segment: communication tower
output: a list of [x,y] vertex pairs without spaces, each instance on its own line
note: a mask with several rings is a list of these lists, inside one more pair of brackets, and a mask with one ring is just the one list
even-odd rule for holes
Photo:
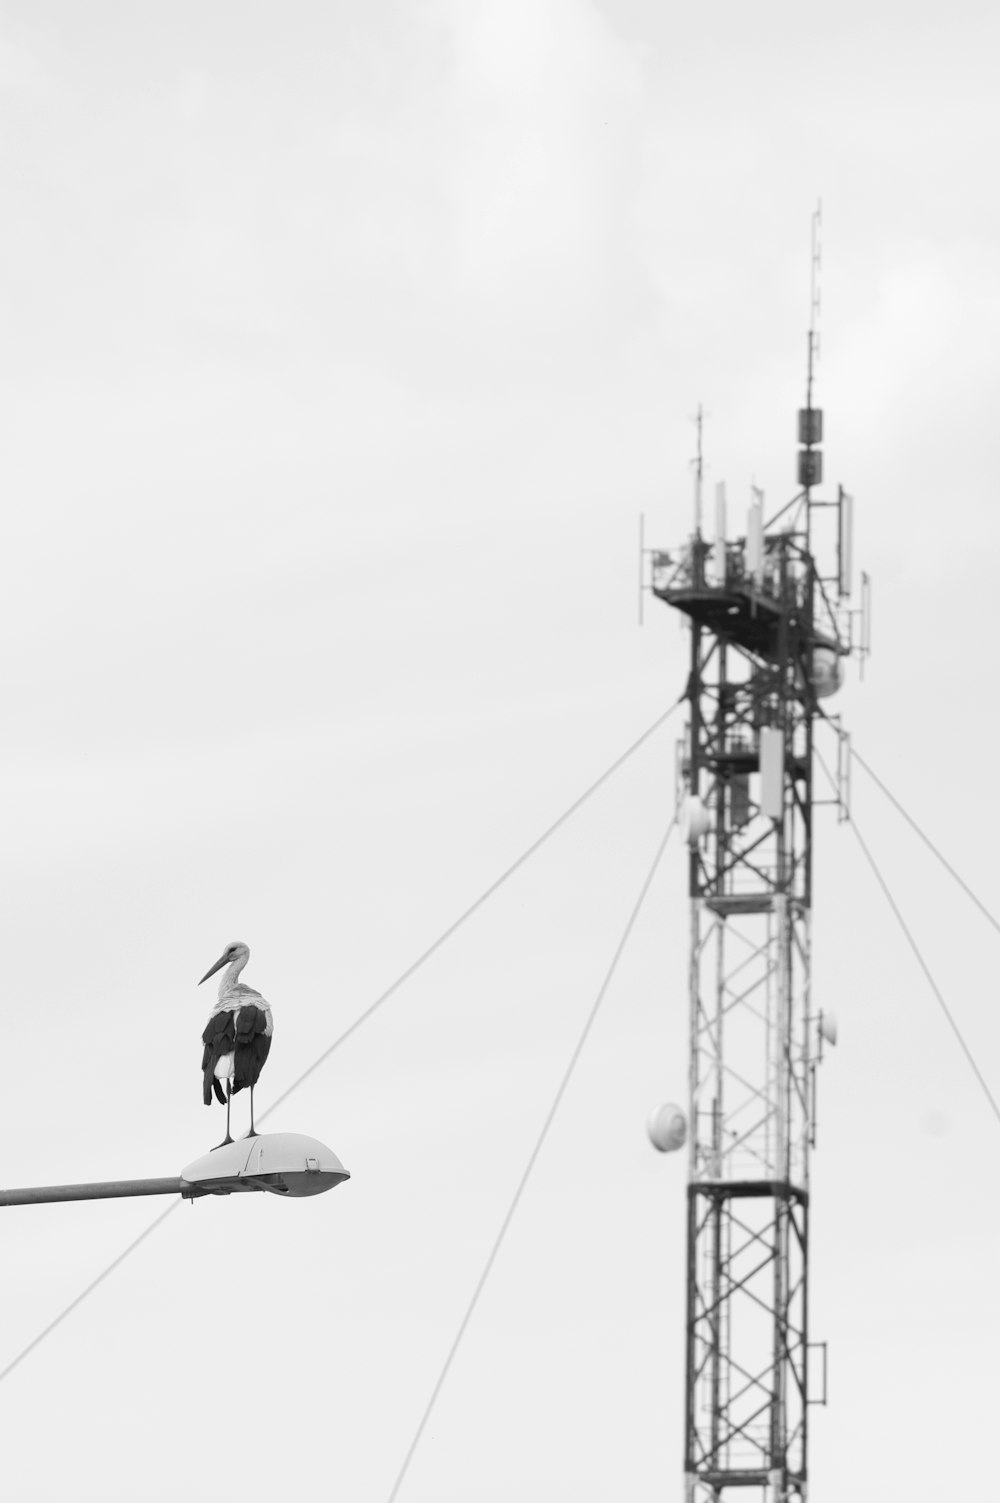
[[745,533],[732,539],[727,532],[725,486],[715,486],[714,536],[702,535],[701,422],[696,470],[694,533],[678,554],[652,552],[651,591],[690,620],[689,723],[678,753],[678,795],[689,848],[690,938],[690,1017],[685,1468],[687,1503],[757,1498],[776,1503],[806,1498],[808,1420],[812,1394],[809,1325],[809,1153],[815,1142],[816,1066],[835,1027],[812,1010],[810,980],[810,921],[812,897],[813,729],[819,701],[839,688],[844,657],[867,648],[865,623],[856,649],[851,638],[851,498],[839,487],[835,500],[821,500],[823,420],[813,401],[818,301],[819,211],[813,220],[813,266],[806,405],[798,414],[798,492],[766,521],[763,494],[752,487]]

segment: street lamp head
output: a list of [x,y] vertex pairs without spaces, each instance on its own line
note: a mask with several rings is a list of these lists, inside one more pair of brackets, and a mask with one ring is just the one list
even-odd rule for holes
[[181,1194],[189,1199],[209,1194],[219,1195],[260,1190],[293,1198],[315,1195],[332,1188],[351,1177],[333,1151],[319,1141],[297,1133],[257,1134],[215,1149],[184,1168],[181,1177]]

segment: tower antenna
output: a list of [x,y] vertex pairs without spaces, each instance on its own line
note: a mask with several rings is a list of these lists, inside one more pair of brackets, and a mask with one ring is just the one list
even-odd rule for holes
[[[844,583],[850,572],[850,510],[842,487],[836,503],[809,495],[822,484],[822,411],[812,405],[818,342],[820,207],[814,213],[806,404],[798,413],[798,493],[764,525],[756,487],[745,537],[727,537],[724,507],[718,504],[712,568],[703,568],[709,548],[699,540],[652,583],[652,593],[690,621],[690,670],[687,682],[688,725],[677,763],[686,840],[690,907],[687,1285],[684,1503],[807,1503],[809,1428],[813,1406],[826,1403],[826,1346],[811,1337],[808,1311],[810,1174],[816,1139],[816,1084],[824,1043],[835,1039],[834,1021],[815,1010],[812,985],[813,833],[817,806],[813,785],[813,735],[822,702],[840,687],[842,661],[854,651]],[[673,1105],[659,1112],[648,1129],[655,1148],[668,1152],[684,1142],[684,1113]],[[837,553],[828,526],[818,526],[815,548],[808,518],[839,506]],[[695,504],[700,528],[701,411]],[[795,505],[805,524],[780,520]],[[868,650],[866,614],[860,650]]]
[[822,204],[819,200],[812,216],[810,304],[810,320],[808,337],[806,410],[812,410],[812,396],[815,366],[818,362],[820,353],[819,320],[821,297],[820,289]]
[[823,436],[823,422],[822,411],[813,407],[813,390],[816,366],[819,356],[819,330],[820,293],[819,280],[821,257],[821,203],[817,201],[817,206],[812,216],[810,319],[808,335],[806,402],[805,408],[799,410],[799,430],[798,481],[805,491],[807,507],[807,534],[809,529],[810,489],[822,482],[823,474],[821,443]]
[[701,537],[702,516],[703,470],[703,407],[699,404],[695,420],[697,433],[697,451],[695,460],[693,461],[695,473],[694,494],[695,522],[695,538]]

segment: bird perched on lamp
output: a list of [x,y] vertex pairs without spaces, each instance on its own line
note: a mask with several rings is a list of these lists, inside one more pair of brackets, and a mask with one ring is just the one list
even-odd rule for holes
[[245,1088],[250,1089],[250,1137],[256,1136],[253,1113],[253,1091],[269,1053],[273,1029],[272,1010],[261,994],[238,979],[249,958],[249,947],[243,942],[233,942],[200,981],[199,986],[223,967],[228,967],[220,982],[217,1002],[202,1035],[204,1049],[202,1062],[204,1103],[211,1106],[213,1093],[227,1109],[226,1135],[219,1148],[233,1142],[230,1132],[230,1107],[232,1095]]

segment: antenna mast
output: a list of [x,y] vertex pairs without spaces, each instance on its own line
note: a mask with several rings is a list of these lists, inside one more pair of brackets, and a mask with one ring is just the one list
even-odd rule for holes
[[696,417],[697,441],[697,453],[694,463],[695,473],[694,496],[695,518],[694,534],[696,539],[701,538],[702,518],[703,473],[703,406],[699,404]]
[[843,532],[842,505],[809,497],[821,478],[822,413],[812,405],[818,338],[819,208],[813,216],[812,286],[806,407],[799,412],[798,479],[805,492],[804,519],[790,523],[784,506],[766,527],[755,499],[746,538],[717,539],[716,563],[706,579],[700,535],[700,409],[695,542],[674,568],[654,576],[653,593],[690,620],[689,723],[679,750],[690,895],[690,1027],[685,1498],[693,1503],[805,1503],[810,1406],[826,1400],[813,1391],[807,1306],[811,1151],[815,1141],[816,1068],[833,1030],[812,1010],[811,989],[812,834],[814,821],[812,737],[820,699],[836,691],[851,644],[846,551],[825,538],[823,551],[837,554],[823,573],[811,542],[812,508],[838,508]]
[[812,486],[822,483],[822,452],[817,446],[822,443],[823,433],[822,411],[813,407],[813,390],[816,364],[819,357],[819,338],[818,325],[820,306],[819,278],[821,259],[821,204],[817,204],[812,219],[810,318],[808,337],[806,399],[806,407],[799,412],[799,442],[802,447],[799,453],[798,480],[805,492],[807,540],[810,532],[810,493]]
[[812,410],[812,396],[814,373],[814,367],[819,358],[820,346],[818,329],[821,297],[819,282],[821,263],[821,202],[818,202],[812,217],[811,292],[810,311],[810,322],[808,338],[807,393],[807,409]]

